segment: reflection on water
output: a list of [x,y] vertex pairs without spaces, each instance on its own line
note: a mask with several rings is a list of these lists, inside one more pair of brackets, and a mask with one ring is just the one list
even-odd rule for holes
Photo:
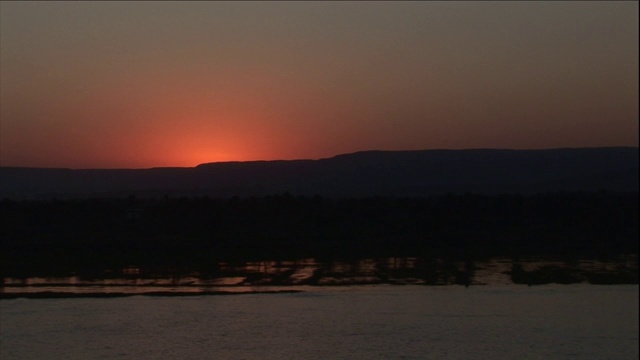
[[182,269],[147,269],[131,266],[116,271],[108,270],[99,278],[82,276],[56,277],[4,278],[1,289],[3,297],[13,297],[17,294],[41,293],[50,292],[58,293],[135,294],[159,292],[189,293],[232,292],[296,290],[306,286],[387,284],[410,285],[461,285],[465,286],[519,284],[533,285],[555,283],[563,284],[580,283],[605,284],[638,284],[638,255],[632,255],[609,260],[577,259],[566,261],[533,258],[523,259],[497,258],[479,261],[409,257],[403,258],[364,259],[346,261],[320,261],[316,259],[303,259],[292,261],[268,261],[231,263],[223,262],[216,264],[215,271],[199,272]]

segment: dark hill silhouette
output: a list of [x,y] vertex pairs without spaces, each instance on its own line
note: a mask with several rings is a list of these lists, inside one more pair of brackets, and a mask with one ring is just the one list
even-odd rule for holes
[[395,151],[368,151],[339,155],[331,158],[316,160],[225,162],[202,164],[192,168],[114,169],[67,169],[0,167],[0,198],[61,198],[134,195],[143,197],[207,195],[217,197],[244,196],[259,196],[287,192],[293,195],[316,195],[342,197],[385,196],[425,196],[449,193],[473,193],[486,194],[515,193],[530,194],[554,191],[638,191],[639,152],[637,147],[610,147],[606,148],[571,148],[540,150],[500,150],[494,149]]

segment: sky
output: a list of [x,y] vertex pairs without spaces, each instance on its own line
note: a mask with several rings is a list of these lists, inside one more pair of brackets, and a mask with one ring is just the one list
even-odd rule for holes
[[333,2],[152,2],[23,2],[1,1],[0,6],[0,166],[91,168],[140,168],[195,165],[208,162],[286,159],[315,159],[364,150],[400,150],[492,148],[529,149],[567,147],[638,146],[639,10],[637,1],[537,2]]

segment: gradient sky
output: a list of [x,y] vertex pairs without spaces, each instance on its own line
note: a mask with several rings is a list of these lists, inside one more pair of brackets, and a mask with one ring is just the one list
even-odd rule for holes
[[211,161],[316,158],[363,150],[590,147],[595,146],[638,146],[638,2],[233,2],[0,2],[0,165],[9,166],[92,168],[191,166]]

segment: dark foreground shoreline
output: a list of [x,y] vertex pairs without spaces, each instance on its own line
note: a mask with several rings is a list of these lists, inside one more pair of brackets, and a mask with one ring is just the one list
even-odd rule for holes
[[638,192],[617,193],[601,192],[549,193],[533,195],[507,194],[500,195],[456,194],[428,197],[410,197],[335,198],[282,195],[245,198],[105,198],[62,200],[0,200],[0,299],[110,298],[136,296],[160,296],[181,297],[227,295],[292,293],[323,286],[394,285],[438,286],[580,284],[606,285],[638,283],[638,217]]
[[54,299],[77,298],[116,298],[138,296],[165,297],[182,297],[205,296],[230,295],[266,294],[298,293],[304,291],[300,290],[260,290],[256,291],[241,291],[237,292],[231,291],[205,291],[193,292],[177,291],[173,292],[169,291],[156,291],[135,293],[115,292],[108,293],[104,292],[77,293],[75,292],[55,292],[51,291],[39,292],[27,292],[5,293],[0,293],[0,300],[19,299],[19,298],[32,299]]
[[166,198],[158,199],[118,198],[36,201],[0,200],[0,278],[52,277],[77,275],[88,278],[103,278],[108,270],[135,268],[156,273],[164,268],[174,273],[196,272],[214,277],[225,271],[220,264],[243,264],[247,262],[282,261],[311,258],[321,261],[416,257],[427,259],[424,263],[429,267],[435,258],[447,258],[469,262],[496,257],[520,258],[537,257],[571,259],[604,259],[638,253],[638,193],[587,192],[583,193],[550,193],[527,196],[517,194],[488,196],[475,194],[454,194],[422,198],[379,197],[343,199],[281,195],[253,198],[216,199],[210,198]]
[[[266,290],[228,291],[219,290],[189,291],[151,291],[129,292],[84,292],[62,291],[19,292],[9,292],[11,293],[0,292],[0,300],[29,299],[63,299],[86,298],[119,298],[139,296],[152,297],[188,297],[211,296],[240,295],[263,294],[290,294],[306,292],[308,290],[290,289]],[[389,283],[373,283],[369,284],[355,283],[345,283],[341,284],[329,284],[314,286],[314,288],[333,287],[343,287],[364,286],[387,285],[404,287],[409,286],[423,286],[425,285]],[[528,286],[547,285],[587,285],[596,286],[619,285],[638,285],[638,283],[621,283],[617,282],[607,283],[576,283],[564,284],[563,283],[548,283],[528,284]],[[444,285],[426,285],[439,287],[448,286],[460,286],[463,284],[452,284]],[[512,286],[521,286],[525,284],[513,283]],[[492,286],[485,284],[479,285],[474,286]]]

